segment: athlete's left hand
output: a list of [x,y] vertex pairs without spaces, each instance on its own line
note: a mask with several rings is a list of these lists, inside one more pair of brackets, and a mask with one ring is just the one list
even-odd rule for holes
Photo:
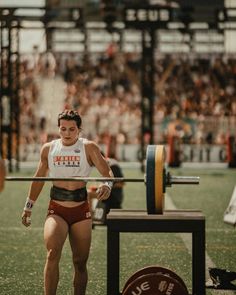
[[111,190],[106,184],[101,184],[98,188],[96,192],[97,194],[97,199],[100,200],[105,200],[109,198]]

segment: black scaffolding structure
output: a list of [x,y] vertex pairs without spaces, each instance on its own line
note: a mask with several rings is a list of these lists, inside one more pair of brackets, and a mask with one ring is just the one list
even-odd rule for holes
[[[56,29],[62,27],[67,22],[71,22],[75,28],[80,28],[83,26],[82,19],[82,10],[78,7],[61,7],[57,8],[45,7],[0,7],[0,43],[1,48],[0,71],[0,86],[1,84],[0,93],[0,152],[3,158],[7,160],[9,173],[15,170],[19,170],[20,156],[20,92],[20,71],[19,32],[22,27],[22,22],[26,20],[33,22],[35,21],[39,21],[43,23],[46,35],[47,50],[50,50],[52,46],[52,32]],[[38,15],[33,13],[31,16],[27,11],[37,11],[41,11]]]
[[0,32],[1,48],[1,80],[0,99],[1,97],[0,106],[0,116],[1,122],[0,126],[1,130],[0,135],[0,142],[1,140],[0,151],[4,158],[8,159],[8,163],[9,171],[12,171],[13,167],[13,159],[15,159],[15,167],[18,171],[19,157],[20,132],[19,115],[20,117],[19,97],[19,82],[20,84],[19,75],[19,21],[6,14],[6,10],[0,9],[1,28]]

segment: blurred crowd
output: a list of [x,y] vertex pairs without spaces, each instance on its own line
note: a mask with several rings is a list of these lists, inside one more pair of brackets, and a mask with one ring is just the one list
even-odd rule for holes
[[52,53],[40,54],[39,55],[36,49],[31,55],[22,56],[20,63],[19,78],[20,76],[20,89],[19,93],[20,103],[20,141],[22,150],[21,151],[22,160],[26,160],[30,152],[31,153],[38,153],[41,145],[50,139],[50,135],[47,128],[47,118],[43,109],[47,105],[42,106],[43,102],[41,100],[40,91],[42,90],[40,77],[43,77],[53,79],[55,76],[56,62]]
[[[40,85],[36,82],[40,75],[51,79],[58,75],[62,75],[65,83],[64,101],[60,109],[69,108],[77,109],[82,115],[84,132],[86,136],[100,143],[105,143],[110,136],[116,136],[117,142],[127,144],[139,144],[141,139],[141,93],[140,89],[141,79],[141,58],[139,53],[121,53],[115,45],[111,44],[104,53],[96,56],[82,56],[75,54],[52,54],[51,52],[26,56],[21,60],[20,71],[21,88],[20,92],[21,114],[21,131],[23,144],[35,143],[42,144],[54,135],[47,133],[47,119],[42,112],[38,112]],[[154,127],[156,143],[165,143],[170,135],[179,136],[185,143],[207,143],[224,144],[228,133],[236,131],[236,59],[224,56],[192,57],[186,57],[162,56],[155,61],[154,86],[155,91],[154,106]]]
[[[157,96],[155,113],[158,119],[162,119],[164,128],[162,133],[167,134],[173,133],[183,138],[186,142],[201,143],[208,143],[225,144],[226,136],[231,132],[236,132],[236,60],[224,57],[211,56],[207,58],[199,58],[175,59],[166,57],[165,59],[159,61],[157,67],[157,77],[156,90]],[[162,73],[168,72],[166,76]]]

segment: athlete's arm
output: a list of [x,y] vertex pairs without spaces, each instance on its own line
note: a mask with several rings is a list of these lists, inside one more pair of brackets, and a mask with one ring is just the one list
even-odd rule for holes
[[[87,159],[89,163],[91,166],[95,166],[101,175],[106,178],[113,177],[113,173],[107,162],[102,155],[100,150],[96,143],[92,142],[90,142],[86,144],[86,151]],[[103,182],[99,187],[97,193],[97,197],[100,201],[101,200],[107,199],[110,195],[113,183],[111,182]]]
[[[44,185],[44,181],[33,181],[30,186],[29,192],[28,195],[22,215],[22,222],[25,226],[29,226],[31,222],[29,218],[30,218],[32,210],[32,208],[40,193]],[[36,171],[34,175],[34,177],[44,177],[47,175],[48,171],[48,154],[50,146],[50,145],[51,144],[47,143],[42,147],[40,155],[40,160]]]
[[[34,177],[46,177],[48,172],[48,154],[50,146],[49,142],[48,144],[47,142],[42,148],[41,150],[40,159],[37,170],[36,171],[34,175]],[[29,192],[28,196],[31,200],[36,201],[44,185],[44,182],[40,181],[33,181],[30,186]]]

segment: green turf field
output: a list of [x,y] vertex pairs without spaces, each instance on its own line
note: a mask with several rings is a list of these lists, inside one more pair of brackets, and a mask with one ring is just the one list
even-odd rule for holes
[[[43,225],[47,207],[49,184],[46,184],[40,197],[34,208],[31,228],[26,228],[21,225],[21,215],[28,189],[29,183],[7,182],[4,192],[0,196],[0,206],[1,210],[0,217],[0,259],[1,263],[0,272],[0,295],[43,294],[43,271],[45,256],[45,250],[43,242]],[[233,227],[223,222],[223,214],[230,200],[236,181],[236,170],[224,169],[215,170],[211,169],[181,169],[171,169],[172,175],[199,175],[201,179],[199,186],[174,186],[166,190],[177,208],[201,209],[206,217],[206,249],[207,253],[216,267],[229,269],[236,272],[236,233]],[[133,234],[123,233],[121,237],[122,248],[121,253],[121,279],[120,286],[121,290],[125,282],[132,273],[145,266],[155,264],[163,266],[171,269],[181,276],[191,291],[191,258],[182,239],[178,234],[148,233]],[[106,226],[96,226],[93,232],[93,239],[88,267],[89,271],[88,295],[106,295]],[[69,243],[66,243],[61,262],[60,283],[58,289],[58,295],[72,294],[72,267]],[[143,184],[127,183],[125,187],[125,194],[124,209],[142,209],[146,207],[145,200],[145,188]],[[125,177],[142,177],[140,170],[124,169]],[[224,291],[207,290],[206,294],[230,294]],[[33,171],[29,171],[23,175],[31,176]]]

